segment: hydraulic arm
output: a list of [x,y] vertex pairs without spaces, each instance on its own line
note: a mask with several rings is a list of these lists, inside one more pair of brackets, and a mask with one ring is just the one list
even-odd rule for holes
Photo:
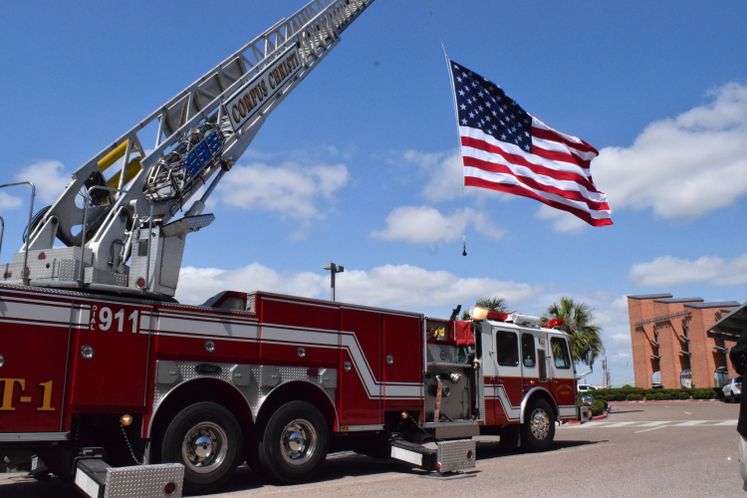
[[[175,294],[186,235],[207,225],[213,220],[213,214],[203,214],[206,200],[221,178],[242,155],[270,113],[338,43],[340,34],[374,0],[313,0],[293,15],[280,21],[242,47],[161,106],[78,169],[66,189],[54,204],[38,212],[30,226],[22,249],[5,268],[4,278],[47,287],[81,287],[129,292],[169,297]],[[192,199],[202,186],[206,186],[200,199]]]

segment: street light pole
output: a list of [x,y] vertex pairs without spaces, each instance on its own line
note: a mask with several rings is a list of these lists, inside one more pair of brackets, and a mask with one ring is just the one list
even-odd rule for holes
[[336,264],[331,261],[323,266],[323,269],[330,271],[331,300],[335,302],[335,274],[344,272],[344,267]]

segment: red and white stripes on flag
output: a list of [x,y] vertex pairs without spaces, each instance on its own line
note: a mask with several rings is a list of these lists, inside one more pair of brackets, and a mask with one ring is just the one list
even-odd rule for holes
[[612,225],[611,213],[605,194],[597,189],[593,182],[590,170],[591,160],[598,155],[597,150],[581,139],[559,132],[527,113],[499,87],[462,66],[451,61],[463,161],[464,184],[532,198],[558,209],[568,211],[594,226]]

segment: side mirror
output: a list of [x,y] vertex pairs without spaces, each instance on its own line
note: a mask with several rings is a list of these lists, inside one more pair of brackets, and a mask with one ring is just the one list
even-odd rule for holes
[[589,348],[584,352],[583,357],[583,359],[584,363],[588,365],[591,368],[593,365],[593,359],[594,361],[593,354],[591,348]]

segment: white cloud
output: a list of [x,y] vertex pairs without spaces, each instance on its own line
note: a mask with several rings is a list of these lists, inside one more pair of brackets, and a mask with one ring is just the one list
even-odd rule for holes
[[692,260],[668,256],[657,257],[652,261],[634,264],[629,273],[629,278],[639,285],[653,287],[666,287],[694,283],[709,283],[715,285],[740,285],[747,284],[747,253],[730,259],[712,256],[705,256]]
[[323,290],[328,283],[324,276],[308,272],[302,272],[294,274],[283,274],[257,263],[253,263],[238,269],[200,268],[190,266],[181,268],[177,297],[182,302],[193,304],[202,303],[212,296],[222,291],[227,290],[253,291],[260,290],[298,295],[308,297],[320,297]]
[[732,204],[747,192],[747,86],[730,82],[711,93],[713,101],[692,109],[672,119],[665,119],[651,123],[636,139],[630,147],[605,147],[592,165],[597,185],[607,193],[612,209],[652,209],[659,216],[665,218],[693,218]]
[[8,210],[18,208],[22,203],[21,199],[12,195],[11,195],[6,192],[0,191],[0,209]]
[[542,204],[538,209],[535,216],[538,220],[551,221],[554,231],[567,233],[578,232],[587,228],[592,228],[587,223],[570,213]]
[[[537,287],[528,284],[484,278],[460,277],[446,271],[433,271],[410,265],[384,265],[367,270],[357,270],[349,269],[337,275],[336,295],[340,301],[371,306],[381,306],[427,312],[434,309],[447,310],[459,303],[467,307],[478,298],[488,296],[502,296],[512,303],[524,301],[534,296],[538,291]],[[306,272],[292,273],[281,273],[257,263],[253,263],[242,268],[230,269],[183,267],[181,271],[177,299],[187,303],[200,303],[222,290],[261,290],[285,293],[315,298],[327,298],[329,294],[329,275]]]
[[[36,193],[35,205],[38,209],[41,205],[52,204],[63,192],[70,179],[70,174],[64,170],[64,165],[58,161],[38,161],[21,169],[14,179],[19,182],[30,181],[35,185]],[[0,191],[0,209],[14,209],[28,202],[28,190],[21,192],[22,187],[17,187],[12,194],[8,191]]]
[[348,182],[348,169],[342,164],[330,165],[326,164],[304,165],[293,162],[287,162],[279,165],[272,165],[261,163],[234,167],[219,186],[219,202],[230,206],[248,209],[270,211],[295,220],[306,221],[323,217],[321,203],[334,201],[334,194]]
[[421,192],[423,198],[432,202],[443,202],[466,196],[480,200],[487,198],[497,199],[505,201],[511,198],[509,195],[488,189],[476,188],[467,188],[463,186],[463,168],[461,156],[458,149],[444,152],[426,152],[415,150],[407,150],[401,155],[404,161],[418,166],[426,175],[426,180]]
[[341,300],[378,306],[432,307],[437,306],[450,306],[460,303],[468,307],[478,298],[486,296],[502,296],[510,302],[523,301],[531,297],[537,292],[536,288],[528,284],[484,278],[463,278],[446,271],[432,271],[409,265],[383,265],[367,271],[355,270],[338,275],[338,294]]
[[403,155],[404,160],[421,167],[427,174],[427,179],[422,191],[423,198],[435,202],[455,199],[463,195],[463,178],[461,157],[457,150],[446,152],[431,153],[414,150],[406,150]]
[[493,224],[486,215],[470,208],[460,210],[445,215],[433,207],[427,206],[404,206],[392,210],[387,217],[387,225],[383,230],[370,233],[373,237],[386,240],[398,240],[418,244],[438,244],[459,239],[470,225],[478,232],[497,239],[503,236],[504,232]]

